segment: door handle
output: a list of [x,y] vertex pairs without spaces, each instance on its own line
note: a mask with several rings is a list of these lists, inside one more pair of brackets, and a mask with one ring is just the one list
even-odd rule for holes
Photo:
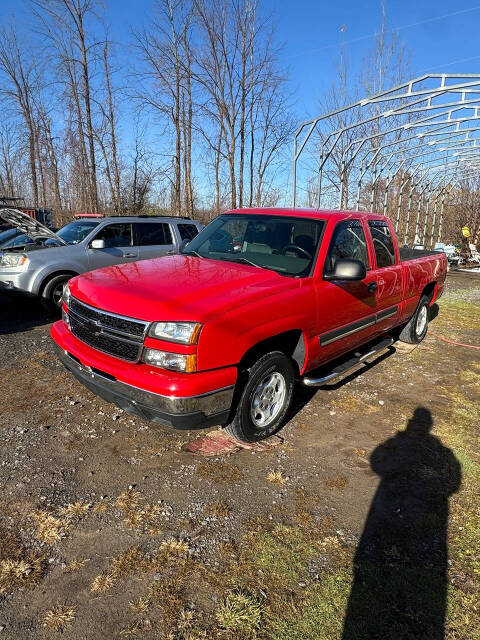
[[136,254],[134,253],[125,253],[124,256],[125,257],[129,258],[132,257],[136,257]]
[[376,281],[372,281],[367,285],[367,289],[369,293],[374,293],[378,288],[378,284]]

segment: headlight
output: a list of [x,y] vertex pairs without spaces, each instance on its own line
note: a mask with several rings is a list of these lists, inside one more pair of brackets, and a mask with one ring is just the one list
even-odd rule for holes
[[202,325],[198,323],[188,322],[154,322],[150,328],[149,335],[152,337],[178,343],[187,344],[197,344],[199,334]]
[[192,372],[196,370],[196,354],[180,354],[162,351],[150,348],[146,348],[143,352],[142,360],[146,363],[154,366],[170,370],[188,373]]
[[28,257],[24,254],[9,253],[7,252],[2,255],[0,262],[0,265],[6,267],[17,267],[26,266],[28,262]]
[[71,296],[68,284],[67,282],[64,286],[63,291],[63,301],[66,305],[68,308],[70,304],[70,298]]

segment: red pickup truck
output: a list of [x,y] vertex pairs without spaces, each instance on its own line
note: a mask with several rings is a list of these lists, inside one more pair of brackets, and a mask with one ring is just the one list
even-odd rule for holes
[[62,363],[90,390],[129,412],[161,424],[186,429],[223,424],[232,435],[244,441],[262,440],[281,428],[286,419],[296,380],[311,386],[323,386],[368,359],[383,353],[396,337],[411,343],[421,342],[427,331],[429,308],[442,293],[448,264],[445,254],[399,248],[389,218],[367,213],[289,209],[239,209],[220,215],[183,248],[181,254],[104,268],[71,279],[64,293],[62,318],[50,330]]

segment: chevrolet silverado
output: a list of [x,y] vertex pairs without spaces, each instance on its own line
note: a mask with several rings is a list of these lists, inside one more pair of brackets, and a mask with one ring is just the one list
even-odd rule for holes
[[443,291],[448,262],[444,253],[399,248],[390,219],[369,213],[290,209],[240,209],[221,214],[184,247],[181,254],[103,268],[71,279],[64,291],[62,317],[50,330],[62,363],[90,390],[129,412],[164,425],[187,429],[224,424],[230,434],[243,441],[262,440],[280,429],[287,418],[296,380],[310,386],[324,386],[368,359],[376,358],[388,349],[395,339],[418,344],[426,336],[430,307]]

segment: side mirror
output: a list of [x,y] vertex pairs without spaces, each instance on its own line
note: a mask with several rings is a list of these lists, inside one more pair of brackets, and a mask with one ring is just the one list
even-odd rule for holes
[[366,277],[366,269],[363,263],[360,261],[352,259],[337,259],[333,271],[325,274],[323,279],[332,281],[337,280],[357,281],[362,280]]
[[105,240],[103,239],[95,239],[91,241],[90,247],[93,249],[104,249],[105,247]]
[[179,253],[183,253],[186,247],[188,246],[189,242],[187,239],[184,239],[180,244],[179,249]]

